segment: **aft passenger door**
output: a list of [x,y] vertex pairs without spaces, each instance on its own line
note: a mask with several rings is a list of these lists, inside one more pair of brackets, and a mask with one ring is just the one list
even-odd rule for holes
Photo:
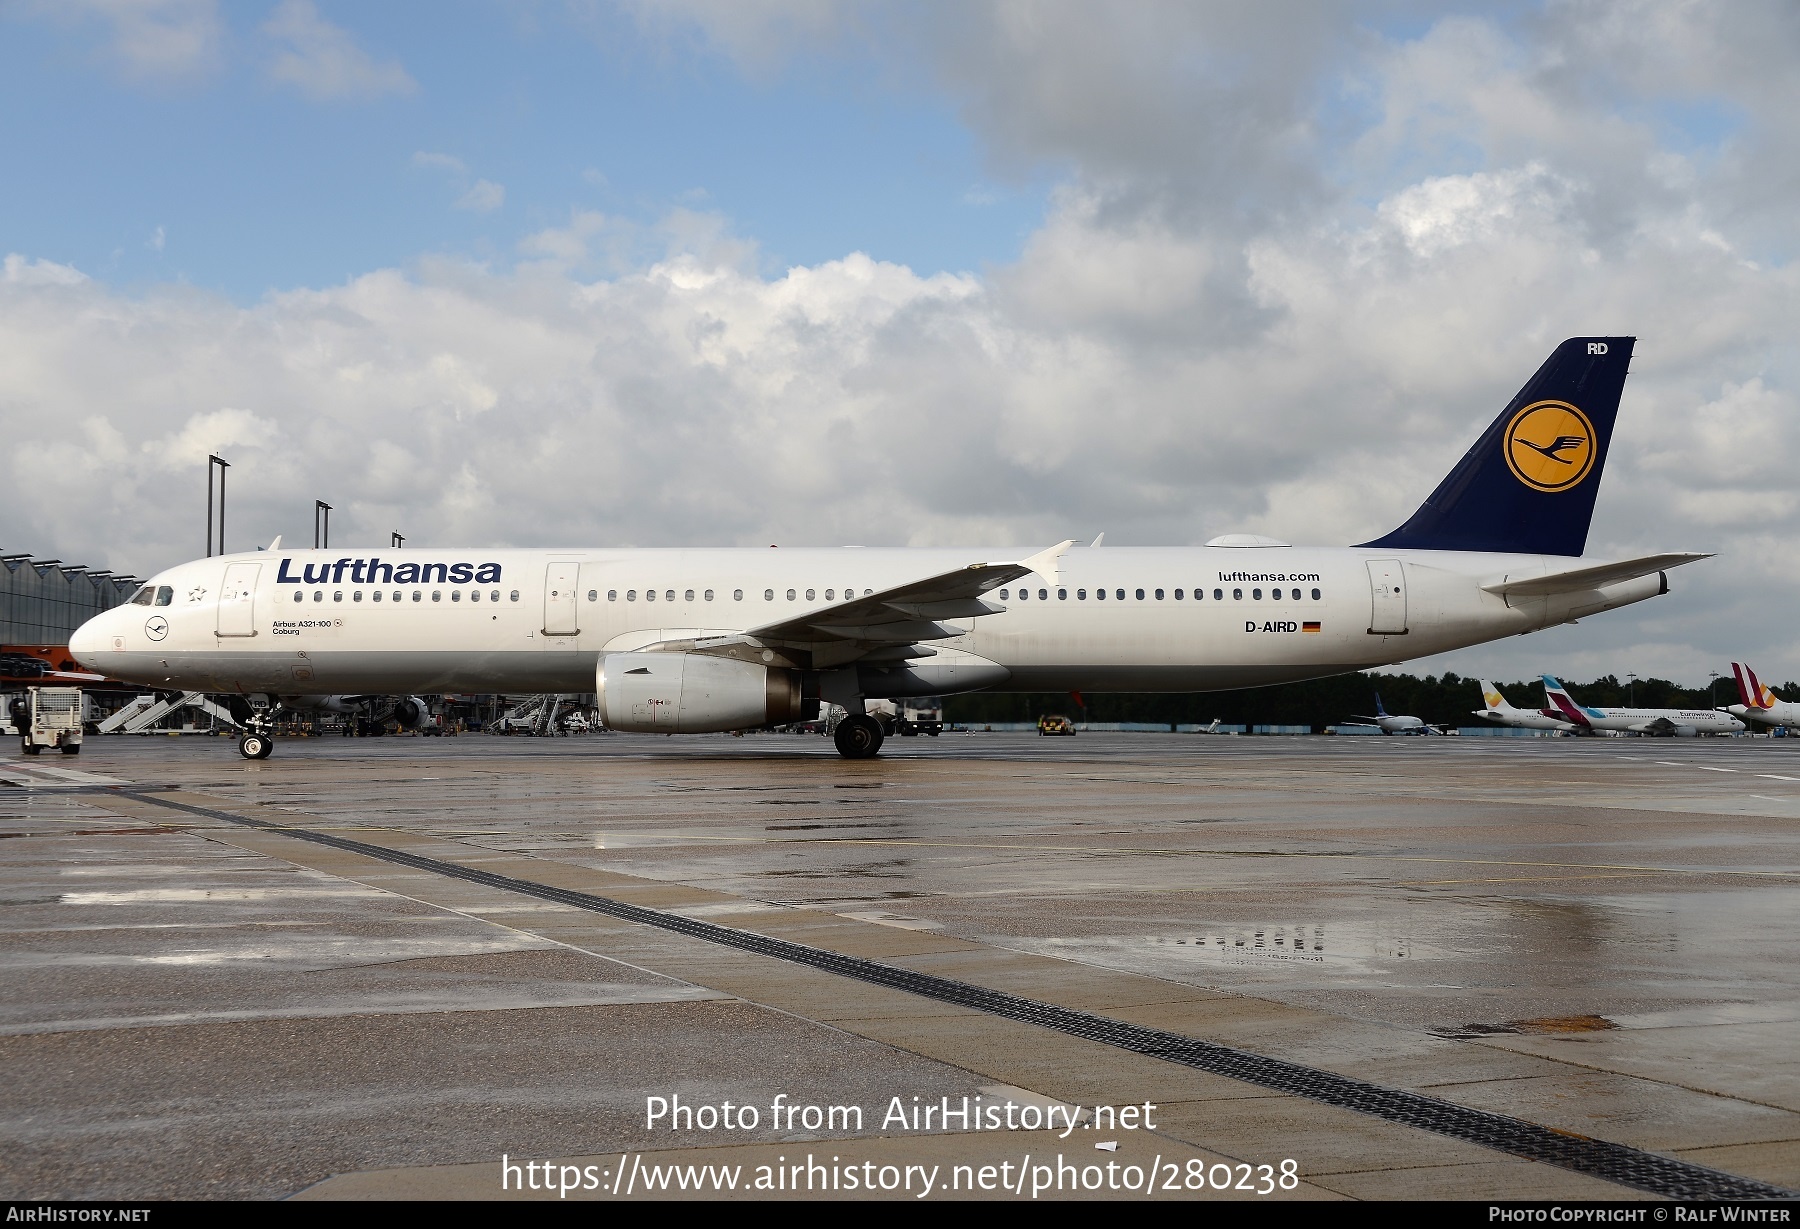
[[1368,633],[1381,635],[1406,634],[1408,629],[1407,599],[1401,561],[1396,560],[1371,560],[1367,562],[1372,596],[1372,611]]
[[261,567],[259,563],[228,564],[221,590],[217,615],[216,632],[217,637],[251,637],[256,635],[254,620],[254,602]]

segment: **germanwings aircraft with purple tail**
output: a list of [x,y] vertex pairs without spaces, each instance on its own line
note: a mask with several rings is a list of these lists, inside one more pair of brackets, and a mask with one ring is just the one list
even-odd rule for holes
[[850,759],[877,755],[884,733],[865,700],[979,691],[1192,692],[1260,686],[1377,667],[1557,625],[1667,593],[1667,571],[1706,556],[1674,552],[1621,560],[1581,559],[1633,348],[1632,337],[1576,337],[1560,344],[1405,525],[1355,547],[1295,547],[1267,538],[1230,534],[1199,547],[1074,549],[1071,541],[1023,555],[1008,549],[488,549],[330,552],[280,549],[192,561],[155,576],[125,605],[93,618],[70,641],[75,657],[97,673],[158,688],[223,693],[245,731],[239,751],[252,759],[270,754],[272,716],[310,696],[595,691],[604,724],[617,731],[700,734],[803,721],[831,702],[850,711],[835,733],[838,750]]

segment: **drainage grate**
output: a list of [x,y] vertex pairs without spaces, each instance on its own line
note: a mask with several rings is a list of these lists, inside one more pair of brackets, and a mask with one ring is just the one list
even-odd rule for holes
[[1651,1153],[1237,1049],[965,983],[598,896],[509,877],[310,830],[288,827],[131,791],[110,790],[142,802],[280,834],[391,863],[599,913],[1049,1029],[1321,1103],[1355,1110],[1388,1120],[1677,1200],[1794,1199],[1800,1193]]

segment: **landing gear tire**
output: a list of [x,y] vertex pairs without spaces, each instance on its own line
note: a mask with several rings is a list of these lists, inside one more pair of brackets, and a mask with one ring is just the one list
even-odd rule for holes
[[268,758],[272,753],[273,747],[272,740],[265,735],[254,733],[247,733],[240,738],[239,747],[240,753],[245,759],[260,760]]
[[833,739],[840,754],[847,759],[866,759],[875,757],[879,752],[884,740],[881,724],[874,718],[865,714],[854,714],[844,718],[838,725]]

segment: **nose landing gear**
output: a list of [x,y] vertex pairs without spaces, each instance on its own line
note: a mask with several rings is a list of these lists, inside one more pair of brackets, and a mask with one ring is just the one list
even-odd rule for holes
[[241,736],[239,743],[240,754],[246,759],[255,760],[267,759],[272,753],[274,743],[265,733],[249,732]]

